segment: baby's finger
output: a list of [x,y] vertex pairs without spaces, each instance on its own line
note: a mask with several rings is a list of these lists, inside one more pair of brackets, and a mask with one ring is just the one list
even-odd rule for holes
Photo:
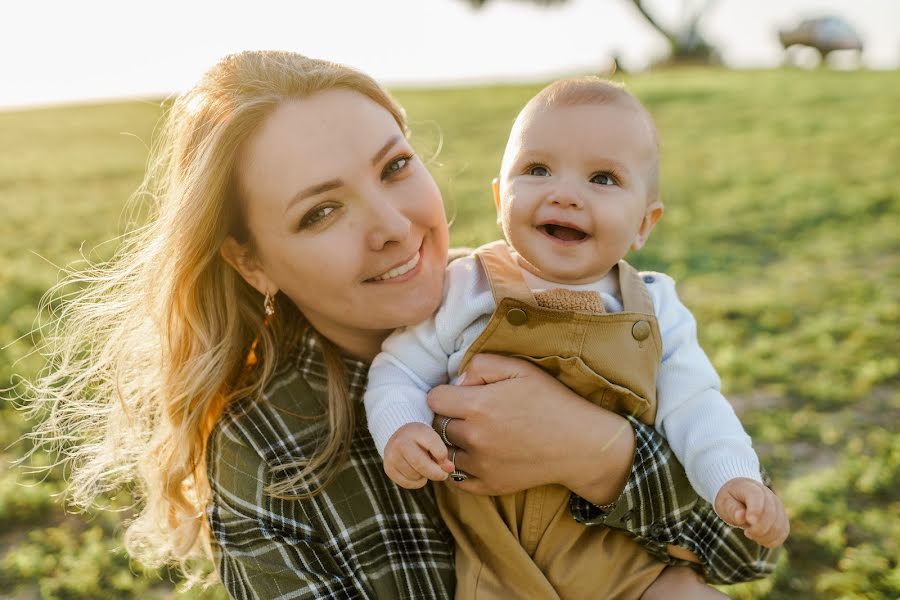
[[406,477],[411,480],[416,480],[424,478],[424,475],[418,471],[411,460],[407,455],[409,451],[408,449],[404,449],[400,454],[400,460],[395,463],[395,467]]
[[745,526],[745,505],[730,494],[723,493],[721,501],[716,505],[716,511],[723,520],[732,526],[741,527]]
[[775,498],[774,494],[768,493],[764,495],[764,504],[760,511],[759,518],[747,531],[748,537],[760,544],[770,548],[775,538],[774,531],[777,520],[776,508],[774,502]]
[[787,537],[789,530],[789,526],[782,502],[779,498],[772,493],[770,501],[772,515],[771,522],[771,527],[760,535],[760,543],[767,547],[773,548],[782,545]]
[[384,466],[385,471],[392,481],[407,489],[418,489],[425,485],[427,480],[415,471],[404,458],[399,461],[393,462],[385,461]]
[[404,457],[411,467],[421,476],[434,481],[443,481],[447,479],[448,474],[432,457],[426,450],[418,446],[409,449],[404,453]]
[[748,507],[748,521],[751,523],[747,530],[753,535],[755,540],[760,540],[768,529],[770,528],[774,519],[774,513],[771,512],[768,495],[762,494],[760,497],[760,502],[758,507],[754,512],[753,518],[751,521],[750,511]]
[[745,520],[751,529],[759,521],[762,516],[766,501],[766,497],[761,488],[754,486],[748,488],[744,495],[744,501],[746,505]]
[[451,473],[454,469],[453,463],[449,460],[448,449],[441,439],[439,435],[435,433],[435,435],[426,437],[420,441],[423,447],[430,455],[437,466],[447,474]]
[[779,512],[777,526],[778,536],[775,541],[778,546],[784,543],[789,535],[790,531],[790,523],[783,506],[779,499]]
[[769,548],[773,548],[779,545],[776,541],[777,539],[774,528],[768,528],[767,531],[761,534],[756,534],[749,530],[745,530],[745,536],[760,545]]

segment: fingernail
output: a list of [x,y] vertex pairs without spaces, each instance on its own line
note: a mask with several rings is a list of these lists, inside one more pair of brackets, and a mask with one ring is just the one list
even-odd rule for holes
[[466,379],[466,373],[464,373],[458,377],[456,383],[456,385],[464,385],[464,383]]

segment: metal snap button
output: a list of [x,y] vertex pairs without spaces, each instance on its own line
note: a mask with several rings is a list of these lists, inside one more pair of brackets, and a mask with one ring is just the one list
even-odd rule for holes
[[656,282],[655,281],[655,277],[651,275],[644,275],[642,278],[643,282],[648,284]]
[[508,322],[515,326],[519,326],[525,324],[528,319],[527,314],[522,309],[514,308],[509,310],[506,314],[506,318]]
[[650,336],[651,330],[650,326],[648,322],[644,320],[640,320],[633,325],[632,331],[632,335],[635,340],[640,341],[644,341]]

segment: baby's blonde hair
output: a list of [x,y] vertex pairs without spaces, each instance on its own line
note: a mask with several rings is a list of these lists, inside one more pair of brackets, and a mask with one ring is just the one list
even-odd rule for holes
[[[90,507],[101,494],[126,486],[136,495],[138,513],[125,532],[126,550],[149,567],[174,563],[195,580],[204,559],[211,557],[205,510],[210,495],[205,458],[207,439],[222,411],[236,399],[259,395],[279,361],[309,325],[292,302],[279,295],[275,319],[270,327],[263,326],[263,298],[223,260],[219,248],[229,235],[252,247],[252,237],[241,220],[241,192],[234,167],[243,144],[281,103],[335,88],[350,89],[365,95],[389,111],[403,131],[407,131],[404,111],[373,78],[345,66],[288,52],[256,51],[228,55],[211,68],[196,86],[176,99],[154,144],[145,179],[132,200],[149,203],[148,223],[128,233],[111,261],[73,273],[49,291],[41,303],[54,314],[44,350],[50,360],[38,380],[28,385],[33,414],[43,420],[32,436],[60,453],[60,461],[71,467],[68,495],[75,506]],[[346,457],[354,428],[354,410],[348,401],[342,362],[335,348],[322,338],[329,375],[329,441],[310,462],[284,466],[300,474],[282,481],[268,492],[287,497],[302,496],[300,482],[315,470],[326,484]],[[259,335],[256,366],[248,371],[244,361],[253,338]],[[81,290],[72,295],[72,283]]]
[[648,168],[648,204],[659,199],[659,149],[658,134],[652,116],[639,100],[627,91],[624,84],[592,76],[584,76],[560,79],[548,85],[531,98],[519,115],[540,108],[551,108],[568,107],[595,104],[617,104],[637,111],[644,119],[647,125],[649,140],[653,157]]

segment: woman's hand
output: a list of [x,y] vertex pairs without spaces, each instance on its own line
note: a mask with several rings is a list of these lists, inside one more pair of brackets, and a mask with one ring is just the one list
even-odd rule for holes
[[446,429],[446,437],[458,450],[455,456],[456,467],[470,475],[466,482],[451,483],[470,493],[485,495],[502,495],[549,483],[561,484],[586,499],[597,504],[612,502],[619,496],[630,472],[633,459],[635,442],[633,429],[625,419],[586,401],[551,376],[527,361],[498,355],[484,354],[473,357],[461,383],[436,387],[429,393],[428,402],[435,414],[434,427],[439,430],[443,417],[453,417]]

